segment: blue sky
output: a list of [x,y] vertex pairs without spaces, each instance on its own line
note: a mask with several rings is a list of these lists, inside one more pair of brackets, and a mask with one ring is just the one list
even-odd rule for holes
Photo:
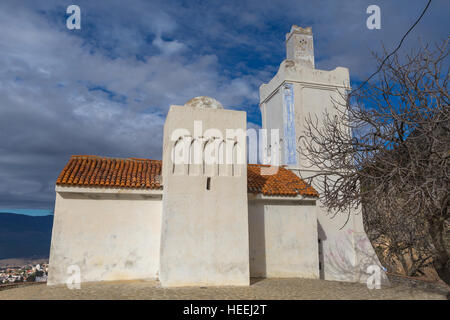
[[[367,1],[363,0],[333,1],[166,1],[63,1],[59,0],[37,1],[9,1],[0,2],[0,209],[41,209],[53,211],[54,183],[71,154],[90,154],[107,156],[161,158],[162,128],[170,104],[183,104],[194,96],[205,95],[213,97],[227,107],[248,112],[248,126],[259,127],[261,122],[258,105],[260,85],[272,78],[285,55],[284,38],[291,25],[313,26],[316,68],[329,70],[341,65],[349,68],[353,86],[377,69],[370,51],[380,52],[383,45],[390,51],[418,16],[427,1]],[[405,41],[403,51],[419,46],[419,39],[427,43],[448,37],[450,1],[434,0],[427,14]],[[81,30],[67,30],[66,25],[66,7],[75,3],[81,7]],[[366,29],[367,8],[372,3],[381,7],[381,30]]]

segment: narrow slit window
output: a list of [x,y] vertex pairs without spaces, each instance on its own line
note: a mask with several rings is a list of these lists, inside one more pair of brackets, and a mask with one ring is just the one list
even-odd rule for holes
[[209,190],[210,190],[211,178],[212,177],[207,177],[206,185],[206,189]]

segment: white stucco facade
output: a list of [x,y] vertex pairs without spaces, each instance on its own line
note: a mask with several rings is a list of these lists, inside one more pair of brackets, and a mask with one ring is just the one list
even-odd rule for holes
[[73,265],[80,269],[81,282],[98,281],[142,279],[154,279],[158,277],[162,207],[161,192],[143,191],[106,190],[102,189],[57,187],[49,265],[48,285],[63,283],[69,278],[68,268]]
[[277,200],[264,197],[250,197],[249,206],[249,231],[250,253],[250,276],[255,277],[282,278],[298,277],[303,278],[319,278],[319,263],[317,233],[317,218],[315,201],[284,199]]
[[[179,106],[171,106],[164,127],[163,160],[163,214],[161,244],[160,281],[163,286],[212,285],[249,285],[248,221],[247,198],[247,168],[245,156],[240,163],[230,155],[231,163],[219,164],[219,160],[208,163],[207,155],[208,145],[212,145],[216,142],[223,147],[224,161],[228,152],[233,152],[236,147],[246,150],[246,141],[226,137],[226,129],[246,131],[246,116],[245,112],[220,109]],[[175,164],[172,158],[172,152],[177,149],[175,143],[182,144],[187,138],[190,150],[194,152],[194,143],[199,142],[199,164]],[[182,138],[171,136],[178,129],[187,130]],[[202,125],[202,132],[195,132],[194,121]],[[225,147],[227,142],[231,142],[230,148]],[[210,153],[216,155],[212,149]]]

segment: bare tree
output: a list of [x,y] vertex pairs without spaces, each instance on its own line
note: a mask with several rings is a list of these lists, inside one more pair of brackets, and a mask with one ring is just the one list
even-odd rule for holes
[[[402,57],[397,54],[386,60],[376,79],[371,80],[363,87],[342,97],[345,103],[334,102],[334,107],[327,111],[319,122],[318,117],[307,117],[304,133],[299,142],[299,151],[303,159],[319,173],[313,176],[324,204],[337,214],[348,214],[350,208],[363,207],[365,227],[372,240],[384,241],[389,253],[382,261],[396,257],[404,267],[406,274],[415,275],[424,266],[432,264],[442,280],[450,285],[450,265],[444,225],[449,218],[450,188],[450,115],[448,85],[449,78],[448,39],[430,48],[429,44]],[[409,264],[401,259],[408,251],[412,260]]]

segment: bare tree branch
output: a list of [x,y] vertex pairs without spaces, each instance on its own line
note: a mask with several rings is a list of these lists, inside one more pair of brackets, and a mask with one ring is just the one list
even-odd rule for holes
[[[299,140],[299,152],[302,160],[318,173],[310,178],[315,181],[324,204],[336,214],[348,214],[350,209],[362,206],[366,230],[371,238],[384,244],[388,253],[387,260],[394,259],[403,265],[405,272],[409,275],[420,273],[422,268],[432,263],[442,280],[450,284],[450,265],[444,225],[449,218],[450,188],[450,108],[448,86],[449,76],[448,39],[434,46],[425,45],[405,56],[394,55],[385,61],[376,80],[372,79],[360,90],[341,96],[343,103],[336,100],[332,109],[325,112],[320,122],[318,117],[307,117],[304,133]],[[383,57],[375,57],[380,61],[384,61]],[[405,262],[405,255],[410,258]]]

